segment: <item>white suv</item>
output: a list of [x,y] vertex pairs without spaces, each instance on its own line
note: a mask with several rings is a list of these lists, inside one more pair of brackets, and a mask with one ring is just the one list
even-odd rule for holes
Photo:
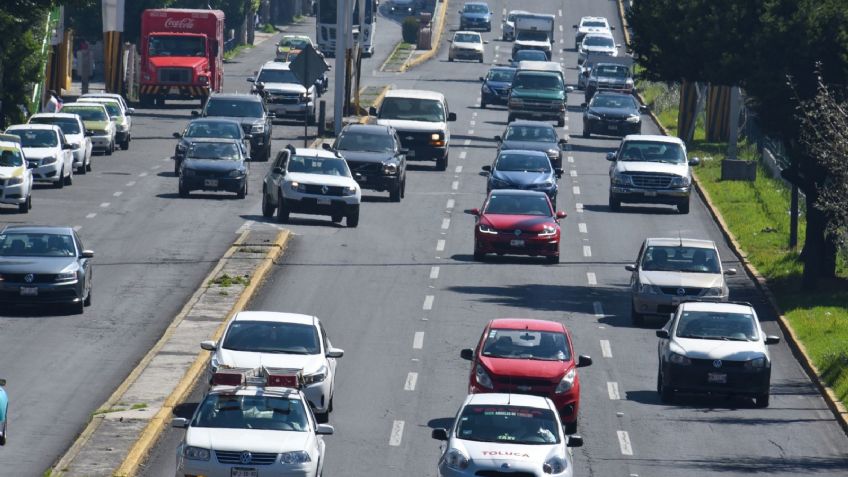
[[264,178],[262,212],[265,217],[272,217],[276,208],[278,222],[285,223],[292,212],[319,215],[329,215],[334,223],[339,223],[345,217],[347,227],[358,227],[361,197],[361,189],[351,172],[345,160],[336,153],[321,149],[297,148],[290,145],[279,153],[271,169]]
[[65,138],[69,143],[77,146],[73,151],[73,163],[76,173],[82,175],[92,170],[91,157],[92,159],[92,142],[79,115],[75,114],[61,113],[41,113],[31,116],[28,122],[30,124],[52,124],[60,127],[65,136]]
[[6,134],[12,134],[21,137],[21,145],[30,170],[31,168],[35,182],[51,182],[57,189],[73,183],[73,151],[75,146],[67,142],[62,131],[58,126],[45,124],[22,124],[11,126],[6,130]]

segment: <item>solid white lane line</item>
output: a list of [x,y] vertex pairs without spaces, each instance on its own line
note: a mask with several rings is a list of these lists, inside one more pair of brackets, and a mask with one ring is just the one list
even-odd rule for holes
[[437,279],[439,275],[440,270],[440,266],[432,266],[431,269],[429,277],[431,279]]
[[465,141],[464,139],[464,145],[467,146],[471,144],[471,140],[470,139],[466,139]]
[[115,197],[119,197],[124,193],[121,191],[117,191],[112,195]]
[[574,159],[573,156],[567,156],[567,161],[570,163],[574,163]]
[[[462,172],[463,168],[463,166],[459,165],[461,166],[456,166],[455,171],[456,174],[458,174]],[[464,158],[463,156],[462,158]]]
[[414,372],[409,372],[406,380],[404,386],[404,390],[409,391],[414,391],[417,383],[418,373]]
[[436,250],[439,251],[444,251],[445,247],[445,240],[439,240],[437,241]]
[[75,225],[74,227],[73,225],[73,230],[77,231],[77,232],[81,230],[82,228],[82,226],[80,225]]
[[587,281],[589,285],[597,285],[597,282],[595,273],[591,272],[587,272]]
[[103,202],[105,203],[101,203],[100,206],[102,208],[106,208],[110,206],[110,203],[108,202]]
[[573,177],[577,177],[577,170],[573,169],[571,170],[570,171],[570,176]]
[[126,187],[131,187],[135,185],[136,183],[135,181],[131,181],[126,184]]
[[610,343],[608,340],[600,340],[600,345],[602,353],[603,358],[612,358],[612,353]]
[[594,312],[595,317],[601,318],[605,316],[603,310],[602,303],[600,302],[593,302],[593,306]]
[[448,200],[446,204],[446,209],[450,209],[454,208],[455,204],[455,200],[453,199],[448,199]]
[[629,436],[627,431],[623,431],[619,430],[617,433],[621,451],[622,455],[633,455],[633,452]]
[[459,181],[453,181],[451,185],[452,190],[458,190],[459,185]]
[[459,159],[465,159],[467,155],[467,151],[461,151],[459,154]]
[[427,295],[425,298],[423,305],[423,309],[426,310],[431,310],[433,305],[434,297],[433,295]]
[[576,195],[580,195],[580,190],[579,186],[573,186],[573,194]]
[[618,382],[607,382],[607,388],[610,400],[620,400],[621,398],[619,391]]
[[579,223],[578,225],[578,229],[580,233],[584,233],[584,234],[588,233],[587,230],[587,225],[584,223]]
[[445,230],[448,229],[449,229],[451,220],[449,218],[445,218],[442,220],[441,229]]
[[97,213],[90,213],[86,215],[87,220],[88,219],[91,219],[95,217],[96,217]]
[[413,349],[423,349],[424,332],[420,331],[419,332],[415,332],[414,336],[413,345]]
[[587,245],[584,245],[583,248],[583,253],[584,257],[590,257],[592,256],[591,247]]
[[579,213],[583,213],[584,211],[583,204],[581,203],[575,203],[575,207],[577,212]]
[[399,446],[401,443],[403,433],[404,425],[404,421],[400,420],[395,420],[393,423],[389,443],[390,446]]
[[148,173],[147,172],[143,172],[139,174],[139,177],[144,177],[148,175]]

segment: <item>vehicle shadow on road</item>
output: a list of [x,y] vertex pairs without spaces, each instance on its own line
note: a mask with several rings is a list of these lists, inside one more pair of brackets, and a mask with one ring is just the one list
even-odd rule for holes
[[193,192],[187,197],[181,197],[178,192],[172,192],[170,193],[163,193],[155,195],[157,198],[170,199],[178,199],[189,200],[196,199],[219,200],[217,201],[226,200],[245,200],[243,199],[239,199],[236,194],[223,192],[218,194]]
[[[158,113],[160,112],[152,113],[137,113],[133,116],[136,118],[166,119],[187,120],[191,120],[192,116],[186,111],[184,114],[180,114]],[[137,139],[134,136],[133,139]],[[173,137],[169,138],[173,140]]]
[[602,212],[618,214],[637,214],[660,215],[679,215],[675,208],[672,206],[659,205],[653,206],[646,206],[623,204],[622,205],[619,211],[612,211],[607,204],[584,204],[584,211]]
[[72,310],[70,306],[54,305],[6,305],[0,315],[3,318],[49,318],[53,317],[82,316],[82,314],[78,315]]
[[172,411],[173,417],[191,419],[196,409],[199,405],[199,402],[186,402],[175,405]]
[[[571,148],[571,152],[603,153],[612,152],[615,150],[615,146],[604,145],[602,146],[593,146],[579,143],[569,142]],[[581,141],[585,140],[590,141],[593,139],[585,139],[581,137],[580,138]]]
[[290,216],[288,221],[284,223],[277,222],[275,217],[267,218],[261,215],[249,215],[243,214],[238,216],[245,220],[249,220],[258,223],[262,223],[282,227],[297,225],[306,226],[320,226],[325,227],[329,226],[337,228],[346,228],[346,226],[341,223],[333,223],[329,218],[323,219],[306,218],[302,216],[292,215]]
[[365,195],[363,194],[361,198],[362,202],[375,203],[388,203],[392,202],[389,196],[385,195]]
[[441,172],[436,170],[434,162],[427,163],[423,162],[421,163],[412,164],[408,163],[407,166],[407,171],[416,171],[437,172]]

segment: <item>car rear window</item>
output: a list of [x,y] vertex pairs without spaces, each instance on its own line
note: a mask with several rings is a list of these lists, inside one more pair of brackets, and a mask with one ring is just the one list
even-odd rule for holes
[[702,273],[720,273],[719,259],[715,250],[709,248],[674,246],[649,246],[645,251],[642,262],[642,269],[646,271],[668,271]]

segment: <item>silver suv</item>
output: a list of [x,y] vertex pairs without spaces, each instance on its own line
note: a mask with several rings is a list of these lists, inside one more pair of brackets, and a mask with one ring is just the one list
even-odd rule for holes
[[674,313],[679,304],[686,301],[699,301],[726,302],[730,293],[724,276],[737,274],[734,268],[723,269],[718,251],[713,241],[682,238],[648,238],[643,242],[634,265],[626,265],[626,270],[632,272],[630,283],[632,303],[631,316],[634,324],[643,324],[645,315],[660,315],[667,318],[669,314]]
[[680,214],[689,214],[692,177],[690,166],[699,164],[699,158],[688,159],[685,144],[679,138],[656,135],[629,135],[624,137],[618,150],[607,154],[607,160],[613,163],[610,168],[609,208],[613,211],[618,211],[622,203],[653,203],[675,205]]

